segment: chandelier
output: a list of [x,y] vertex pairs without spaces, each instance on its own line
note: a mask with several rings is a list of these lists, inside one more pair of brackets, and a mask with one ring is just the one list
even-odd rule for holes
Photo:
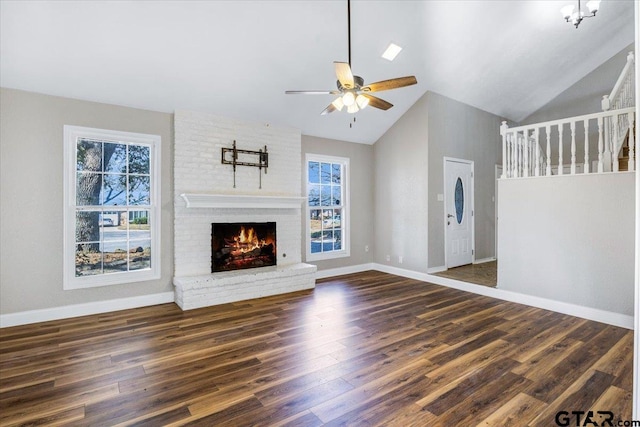
[[561,10],[562,15],[566,22],[570,22],[577,28],[584,18],[594,17],[599,8],[600,0],[590,0],[586,2],[586,6],[589,11],[588,13],[581,8],[581,4],[580,0],[578,0],[578,7],[576,12],[574,5],[570,5],[564,6]]

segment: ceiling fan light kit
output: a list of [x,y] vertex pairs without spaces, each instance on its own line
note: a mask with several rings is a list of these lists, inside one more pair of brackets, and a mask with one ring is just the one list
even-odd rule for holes
[[575,26],[576,30],[584,18],[595,17],[598,10],[599,10],[600,0],[590,0],[586,2],[586,6],[589,12],[588,13],[582,9],[580,0],[578,0],[578,7],[576,12],[575,5],[572,4],[564,6],[561,10],[561,13],[566,22],[572,23]]
[[[409,76],[381,81],[365,85],[364,80],[361,76],[354,76],[351,69],[351,47],[350,0],[347,0],[348,26],[348,46],[349,62],[334,62],[338,90],[316,91],[286,91],[285,94],[328,94],[339,95],[336,99],[329,104],[321,113],[322,116],[336,111],[341,111],[346,107],[347,113],[355,113],[365,108],[369,105],[375,108],[383,110],[387,110],[394,105],[380,98],[371,95],[369,93],[398,88],[417,84],[417,79],[413,76]],[[386,51],[392,50],[396,52],[391,59],[386,59],[392,60],[402,48],[392,43]]]

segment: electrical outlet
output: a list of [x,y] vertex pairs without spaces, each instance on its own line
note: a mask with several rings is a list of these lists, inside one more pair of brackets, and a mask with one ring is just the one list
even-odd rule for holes
[[386,257],[386,261],[389,262],[390,262],[391,258],[390,255],[387,254]]
[[403,257],[401,256],[399,256],[398,259],[399,264],[402,264],[403,262]]
[[365,252],[369,252],[369,246],[367,245],[366,244],[364,248]]

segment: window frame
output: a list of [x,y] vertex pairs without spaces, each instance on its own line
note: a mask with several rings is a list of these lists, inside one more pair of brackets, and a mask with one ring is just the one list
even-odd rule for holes
[[[63,261],[63,289],[67,290],[88,288],[130,283],[160,279],[161,275],[161,176],[161,137],[157,135],[117,131],[77,126],[64,125],[64,181],[63,190],[64,194]],[[148,210],[150,222],[151,253],[150,268],[131,271],[114,272],[83,276],[76,276],[76,214],[79,210],[76,201],[77,171],[77,142],[79,138],[147,146],[149,147],[149,169],[150,184],[149,191],[150,205],[140,205],[140,210]],[[104,206],[105,210],[118,210],[116,206]],[[133,205],[126,204],[127,211],[132,210]]]
[[[306,261],[317,261],[348,257],[350,256],[350,185],[349,181],[350,175],[350,158],[343,157],[306,153],[304,166],[305,170],[305,212],[306,218],[304,221],[305,227]],[[308,200],[309,190],[309,162],[313,162],[341,164],[342,168],[341,185],[342,189],[341,220],[342,242],[342,249],[325,252],[311,253],[311,230],[310,215],[312,210],[322,209],[322,206],[316,207],[311,207]]]

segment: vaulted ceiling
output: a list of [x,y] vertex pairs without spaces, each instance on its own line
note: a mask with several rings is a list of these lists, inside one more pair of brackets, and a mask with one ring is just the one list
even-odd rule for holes
[[[517,122],[532,113],[628,45],[634,39],[633,0],[603,0],[596,18],[585,20],[577,30],[562,19],[558,9],[571,0],[553,1],[379,1],[356,0],[352,1],[352,70],[369,82],[415,74],[419,84],[377,94],[396,106],[385,112],[370,107],[358,113],[354,127],[348,126],[354,116],[343,111],[320,117],[320,113],[334,98],[329,95],[284,95],[285,90],[324,90],[336,88],[333,61],[347,61],[347,0],[303,1],[10,1],[0,1],[0,85],[4,87],[165,112],[188,109],[301,129],[303,134],[363,143],[373,143],[427,91],[433,91]],[[405,48],[392,63],[379,57],[391,41]]]

